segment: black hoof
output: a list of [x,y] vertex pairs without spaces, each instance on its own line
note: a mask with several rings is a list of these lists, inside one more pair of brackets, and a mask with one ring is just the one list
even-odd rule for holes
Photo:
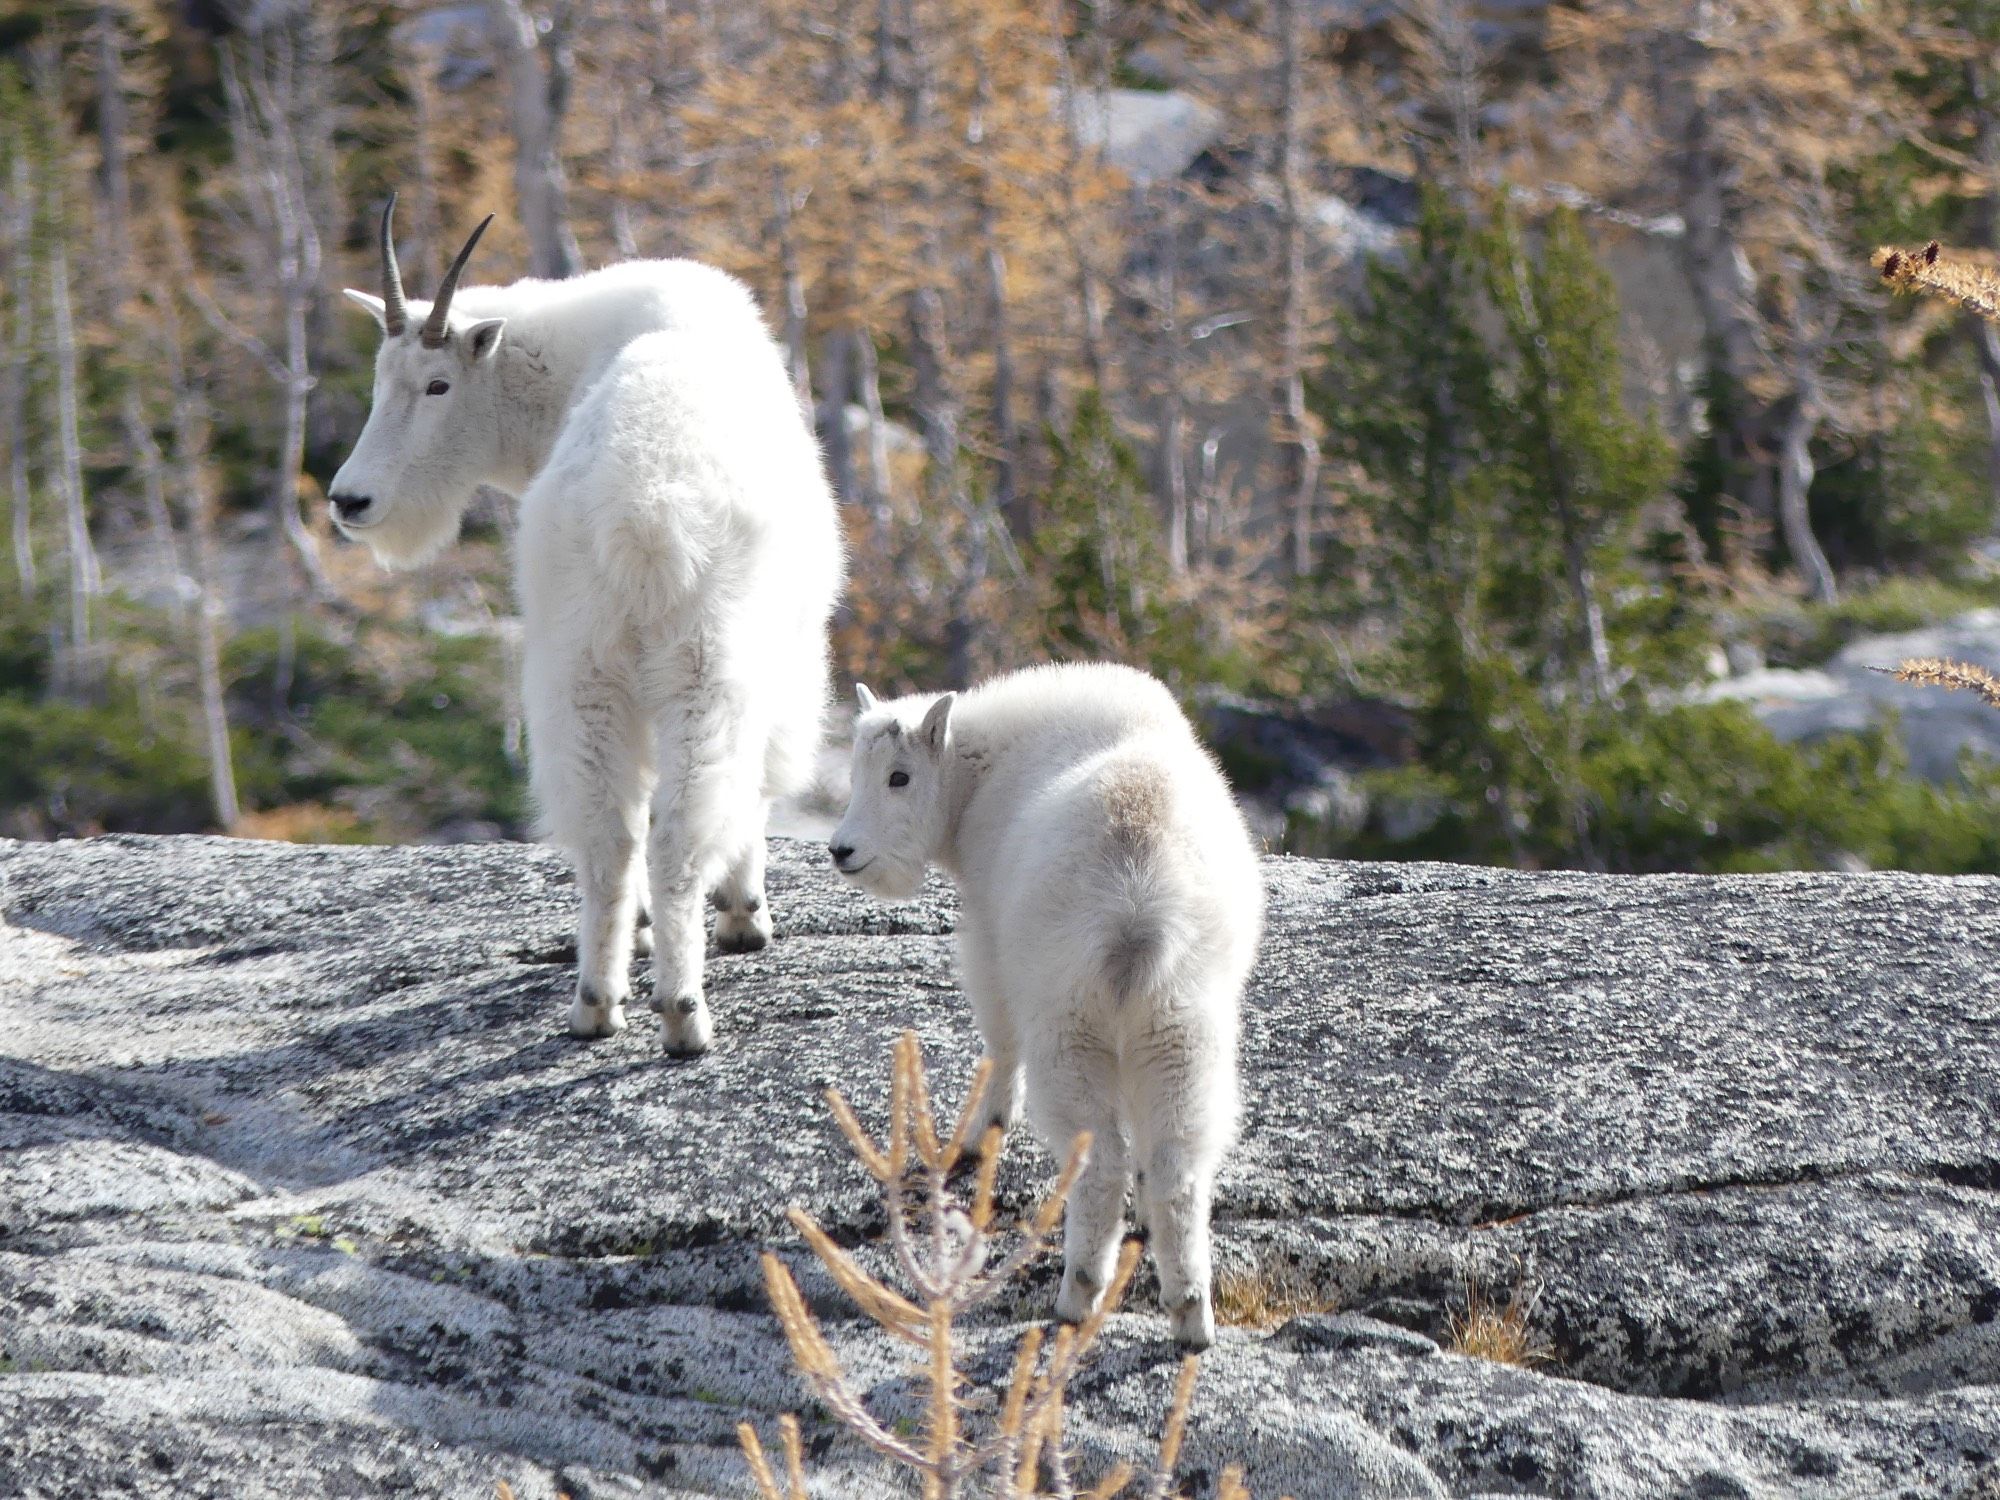
[[753,928],[743,932],[727,936],[718,935],[717,944],[719,952],[731,954],[745,954],[759,951],[767,946],[769,939],[760,931]]

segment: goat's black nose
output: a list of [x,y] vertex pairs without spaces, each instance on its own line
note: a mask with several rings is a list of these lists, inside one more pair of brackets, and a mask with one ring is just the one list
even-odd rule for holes
[[839,843],[834,843],[829,846],[829,851],[833,861],[837,865],[843,865],[854,853],[852,846]]
[[372,507],[372,497],[337,493],[329,494],[329,500],[339,519],[346,522],[355,522],[362,518]]

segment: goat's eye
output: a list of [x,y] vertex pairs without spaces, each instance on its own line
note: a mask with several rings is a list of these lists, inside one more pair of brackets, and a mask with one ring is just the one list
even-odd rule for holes
[[900,788],[907,785],[910,779],[908,773],[898,770],[891,773],[888,779],[888,785],[892,788]]
[[451,387],[447,381],[440,379],[430,381],[426,388],[426,395],[437,396],[446,394]]

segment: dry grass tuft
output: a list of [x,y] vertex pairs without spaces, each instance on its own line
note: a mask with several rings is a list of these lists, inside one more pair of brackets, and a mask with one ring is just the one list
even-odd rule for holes
[[1989,705],[2000,708],[2000,677],[1978,665],[1939,658],[1914,658],[1903,661],[1895,668],[1871,668],[1889,675],[1902,682],[1937,686],[1953,691],[1967,691],[1975,693]]
[[1215,1315],[1220,1324],[1261,1330],[1273,1328],[1296,1316],[1338,1312],[1339,1304],[1332,1294],[1314,1284],[1298,1267],[1262,1267],[1247,1273],[1223,1273],[1217,1277],[1215,1288]]
[[1464,1311],[1449,1318],[1449,1351],[1495,1363],[1529,1369],[1554,1362],[1555,1348],[1531,1329],[1530,1320],[1540,1294],[1540,1285],[1524,1273],[1519,1277],[1504,1302],[1493,1301],[1475,1279],[1468,1276],[1465,1285]]
[[355,840],[361,833],[360,817],[349,809],[310,802],[303,802],[264,810],[245,810],[230,831],[233,837],[303,843],[335,843]]
[[[1168,1500],[1198,1373],[1198,1357],[1183,1359],[1156,1455],[1136,1493],[1131,1466],[1117,1463],[1088,1490],[1080,1489],[1062,1441],[1067,1388],[1125,1293],[1139,1256],[1139,1243],[1127,1240],[1099,1308],[1079,1326],[1029,1330],[1018,1345],[1007,1385],[976,1401],[963,1392],[969,1381],[956,1366],[954,1322],[962,1311],[993,1296],[1045,1251],[1090,1150],[1088,1137],[1079,1137],[1053,1190],[1026,1222],[1004,1231],[994,1221],[999,1132],[989,1131],[981,1149],[969,1207],[958,1204],[950,1188],[967,1126],[988,1078],[982,1062],[955,1127],[941,1131],[932,1108],[915,1033],[905,1032],[896,1045],[887,1138],[878,1144],[837,1090],[828,1090],[828,1103],[850,1147],[884,1194],[891,1246],[910,1296],[876,1278],[799,1207],[788,1215],[835,1282],[882,1330],[912,1346],[928,1388],[925,1420],[910,1431],[875,1417],[847,1378],[786,1264],[771,1252],[762,1256],[767,1290],[800,1372],[831,1415],[875,1452],[921,1477],[924,1500],[962,1500],[975,1492],[1001,1500]],[[740,1445],[762,1500],[807,1500],[799,1425],[788,1415],[778,1424],[784,1462],[782,1480],[749,1421],[738,1427]],[[1237,1473],[1219,1491],[1232,1500],[1250,1500]]]
[[1990,320],[2000,322],[2000,275],[1985,267],[1944,252],[1935,240],[1916,251],[1885,247],[1878,249],[1872,258],[1884,281],[1898,292],[1925,293],[1945,298]]

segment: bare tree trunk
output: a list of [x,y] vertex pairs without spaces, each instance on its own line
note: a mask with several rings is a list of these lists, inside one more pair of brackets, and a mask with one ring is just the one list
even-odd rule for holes
[[1654,87],[1662,109],[1681,120],[1675,182],[1684,231],[1681,238],[1682,258],[1699,305],[1709,347],[1718,359],[1732,393],[1732,409],[1720,415],[1719,448],[1734,455],[1747,474],[1748,493],[1740,497],[1757,513],[1767,516],[1771,513],[1770,407],[1749,394],[1763,361],[1754,305],[1755,288],[1749,261],[1736,237],[1734,220],[1724,188],[1724,155],[1711,138],[1709,118],[1683,79],[1665,77],[1664,60]]
[[1973,341],[1980,368],[1979,378],[1989,432],[1989,482],[1994,495],[1989,510],[1989,522],[2000,519],[2000,328],[1975,315],[1968,315],[1968,331]]
[[571,62],[568,53],[568,32],[573,10],[567,1],[558,5],[546,35],[523,0],[489,0],[492,25],[509,88],[510,112],[516,150],[515,179],[521,217],[530,241],[532,275],[560,279],[577,273],[582,257],[568,221],[567,186],[560,155],[560,135],[568,96]]
[[[1986,248],[2000,252],[2000,99],[1996,99],[1990,58],[1969,57],[1963,64],[1966,85],[1976,113],[1975,152],[1983,170],[1986,188],[1985,210]],[[2000,327],[1976,316],[1969,316],[1969,326],[1980,366],[1980,378],[1989,431],[1989,471],[1995,512],[2000,512]]]
[[[59,147],[50,156],[51,169],[40,186],[48,225],[47,254],[49,332],[56,378],[52,427],[57,448],[51,466],[63,504],[66,528],[70,623],[65,680],[71,693],[83,692],[94,676],[92,659],[91,603],[101,590],[100,572],[89,528],[82,474],[80,378],[73,299],[71,294],[67,202],[68,190]],[[31,64],[37,103],[49,130],[59,130],[63,118],[61,60],[52,40],[35,44]]]
[[878,357],[872,333],[864,327],[856,329],[853,335],[860,397],[867,421],[866,428],[868,466],[867,501],[878,527],[887,527],[892,480],[889,468],[886,421],[881,394]]
[[1809,449],[1817,423],[1815,404],[1803,390],[1789,410],[1781,431],[1778,476],[1778,507],[1785,540],[1814,600],[1830,603],[1837,599],[1837,588],[1833,572],[1811,529],[1808,508],[1809,489],[1817,471]]
[[994,502],[1016,536],[1025,538],[1032,524],[1024,508],[1017,475],[1019,437],[1013,407],[1015,376],[1009,318],[1005,263],[1000,244],[996,212],[989,198],[980,204],[980,221],[989,303],[991,352],[993,361],[992,408],[995,450],[994,471]]
[[1221,484],[1219,460],[1222,432],[1221,427],[1213,427],[1205,434],[1200,451],[1200,484],[1193,517],[1200,553],[1205,561],[1212,561],[1219,544],[1228,528],[1227,503]]
[[1063,225],[1075,268],[1077,294],[1082,318],[1082,353],[1092,386],[1109,397],[1105,351],[1103,302],[1099,277],[1084,227],[1077,189],[1085,158],[1082,130],[1081,102],[1059,0],[1051,0],[1051,33],[1056,44],[1060,96],[1066,128],[1067,153],[1062,175]]
[[991,91],[984,57],[976,55],[975,108],[968,130],[967,146],[979,163],[976,207],[983,265],[987,284],[990,347],[993,364],[991,403],[994,449],[994,503],[1017,539],[1028,535],[1031,523],[1017,490],[1018,431],[1014,411],[1015,374],[1006,281],[1006,266],[1001,240],[992,147],[988,134]]
[[[217,826],[227,833],[238,824],[241,812],[234,774],[227,706],[221,670],[222,607],[217,596],[217,571],[213,535],[214,500],[210,484],[208,452],[208,423],[203,401],[187,370],[180,328],[180,313],[172,295],[156,292],[150,295],[156,309],[172,402],[173,463],[185,526],[191,543],[194,647],[212,806]],[[190,259],[178,220],[167,217],[167,231],[174,261],[181,263]]]
[[410,49],[401,56],[401,71],[411,98],[411,144],[413,176],[407,228],[400,213],[398,226],[406,238],[415,240],[407,255],[398,246],[402,273],[411,288],[435,288],[444,266],[440,164],[437,140],[437,87],[426,60],[416,49]]
[[26,151],[17,147],[12,169],[11,200],[6,206],[5,225],[8,276],[14,290],[12,334],[8,348],[4,384],[0,384],[0,418],[7,440],[11,538],[16,575],[24,599],[33,595],[38,584],[32,534],[31,499],[26,414],[35,343],[33,301],[33,226],[34,182]]
[[897,0],[878,0],[874,33],[875,70],[871,90],[876,99],[886,100],[894,96],[898,82],[896,62],[897,42]]
[[182,590],[182,566],[165,492],[165,459],[145,417],[137,389],[128,388],[122,404],[122,423],[141,472],[146,514],[153,534],[154,542],[171,591],[169,614],[177,623],[186,611]]
[[310,204],[307,177],[294,120],[301,78],[289,38],[280,32],[270,40],[254,36],[245,44],[241,69],[231,50],[221,52],[236,152],[250,181],[246,183],[268,234],[276,265],[279,312],[284,332],[282,353],[266,359],[282,395],[282,433],[274,470],[271,502],[280,537],[298,562],[311,592],[323,600],[337,596],[312,536],[299,512],[299,480],[303,470],[309,397],[317,382],[312,373],[308,318],[318,297],[322,247]]
[[610,228],[613,244],[622,259],[637,259],[640,253],[632,221],[631,203],[624,186],[635,165],[632,153],[626,116],[625,94],[621,86],[615,93],[609,128],[609,167],[613,183],[610,193]]
[[100,5],[95,20],[97,99],[103,239],[102,252],[115,277],[114,303],[121,306],[124,299],[131,203],[127,155],[129,116],[123,81],[123,61],[118,6]]
[[1185,458],[1185,345],[1179,321],[1179,272],[1182,205],[1178,186],[1168,185],[1161,208],[1159,261],[1161,266],[1160,334],[1165,352],[1165,378],[1160,425],[1161,474],[1167,518],[1168,561],[1174,577],[1185,577],[1190,565],[1190,513]]
[[196,593],[194,614],[198,679],[213,809],[218,826],[228,832],[240,819],[227,708],[221,676],[221,606],[216,594],[211,500],[206,479],[206,443],[188,391],[176,392],[175,412],[176,452],[187,522],[192,537]]
[[845,412],[852,398],[854,354],[854,334],[838,330],[823,340],[820,373],[821,394],[816,416],[822,447],[835,493],[844,504],[857,502],[853,447]]
[[1275,17],[1280,35],[1280,180],[1283,295],[1279,404],[1283,439],[1296,454],[1286,477],[1291,494],[1293,575],[1301,578],[1311,573],[1313,513],[1321,455],[1305,400],[1304,381],[1308,289],[1303,191],[1303,96],[1302,79],[1303,24],[1299,0],[1276,0]]
[[[101,591],[101,578],[89,526],[83,485],[80,428],[78,359],[66,244],[60,231],[49,238],[50,314],[57,376],[55,424],[59,447],[58,473],[66,520],[70,602],[70,688],[77,691],[94,676],[91,659],[91,603]],[[51,190],[60,192],[59,182]]]
[[775,232],[777,237],[783,283],[784,311],[784,335],[791,378],[801,410],[811,419],[812,399],[808,342],[808,309],[804,278],[792,229],[793,193],[780,171],[774,168],[772,186]]
[[[954,683],[970,682],[980,634],[972,604],[987,575],[989,563],[985,517],[976,513],[967,489],[961,454],[962,405],[953,378],[943,291],[949,277],[940,231],[929,209],[930,195],[920,184],[916,194],[916,212],[922,223],[917,284],[905,300],[915,405],[923,429],[928,460],[927,482],[933,502],[956,512],[965,522],[963,549],[948,595],[950,613],[946,628],[947,672]],[[907,7],[904,14],[910,62],[904,96],[904,127],[913,148],[922,153],[933,128],[933,85],[923,37]]]

